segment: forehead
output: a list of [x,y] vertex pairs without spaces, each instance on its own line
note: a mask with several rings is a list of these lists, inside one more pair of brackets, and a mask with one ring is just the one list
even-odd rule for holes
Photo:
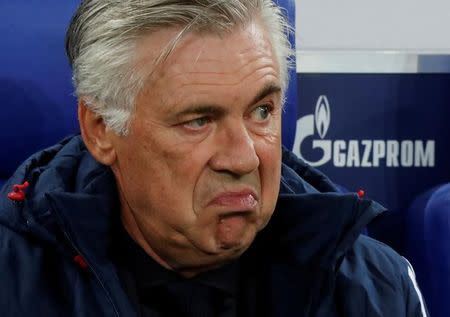
[[[181,29],[172,29],[162,30],[143,38],[138,47],[139,62],[141,69],[149,75],[144,86],[143,92],[148,93],[149,91],[162,93],[170,91],[170,98],[192,98],[201,96],[202,92],[209,93],[215,89],[219,92],[221,88],[236,89],[245,89],[244,85],[246,81],[254,86],[259,84],[264,87],[269,82],[279,86],[279,66],[266,31],[257,21],[244,27],[238,27],[230,33],[220,35],[213,33],[190,33],[185,35],[177,44],[165,61],[155,67],[155,61],[161,53],[179,33]],[[195,94],[191,93],[194,88]]]

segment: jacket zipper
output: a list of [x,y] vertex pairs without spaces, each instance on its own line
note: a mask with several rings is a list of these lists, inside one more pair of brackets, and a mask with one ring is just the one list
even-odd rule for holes
[[99,275],[91,264],[87,257],[80,251],[72,240],[67,232],[62,228],[61,228],[64,234],[64,235],[69,242],[71,246],[75,251],[78,254],[83,257],[89,268],[92,272],[96,278],[96,279],[105,293],[105,294],[113,309],[115,314],[115,316],[120,317],[120,315],[116,306],[114,303],[110,294],[106,288]]

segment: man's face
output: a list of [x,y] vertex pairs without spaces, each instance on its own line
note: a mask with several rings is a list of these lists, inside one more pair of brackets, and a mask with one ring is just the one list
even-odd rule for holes
[[[139,95],[129,134],[114,140],[117,159],[112,167],[119,186],[122,208],[122,215],[125,225],[139,243],[163,265],[182,272],[199,271],[215,267],[241,255],[250,245],[258,232],[267,224],[274,210],[278,194],[281,164],[281,99],[279,67],[266,33],[257,22],[243,29],[237,29],[232,33],[221,37],[213,34],[190,34],[183,39],[165,62],[158,67]],[[164,30],[150,35],[139,44],[140,64],[150,69],[155,55],[179,30]]]

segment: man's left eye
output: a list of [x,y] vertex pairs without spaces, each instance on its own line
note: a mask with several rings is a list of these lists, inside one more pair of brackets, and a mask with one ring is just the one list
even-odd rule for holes
[[253,110],[251,115],[255,120],[260,121],[264,121],[268,119],[272,111],[272,108],[274,108],[270,105],[263,105],[259,106]]

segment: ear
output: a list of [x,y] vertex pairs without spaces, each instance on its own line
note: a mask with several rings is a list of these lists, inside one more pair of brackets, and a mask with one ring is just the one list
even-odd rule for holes
[[102,164],[110,166],[116,161],[116,153],[113,141],[113,132],[107,127],[102,118],[87,107],[85,101],[81,97],[78,106],[78,115],[81,133],[84,142],[92,156]]

